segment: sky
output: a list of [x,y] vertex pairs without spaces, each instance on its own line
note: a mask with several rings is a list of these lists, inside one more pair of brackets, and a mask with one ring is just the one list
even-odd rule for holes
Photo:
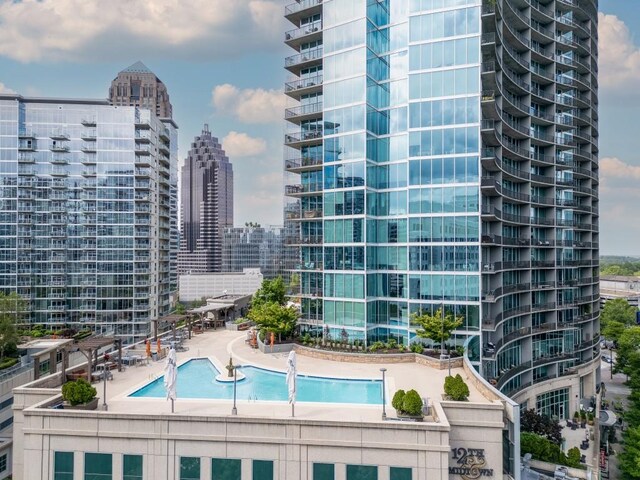
[[[284,7],[291,0],[109,0],[108,9],[101,0],[0,0],[0,90],[31,96],[105,98],[111,81],[120,71],[140,59],[167,85],[173,106],[174,117],[180,128],[179,155],[182,161],[194,136],[199,134],[205,122],[221,141],[234,167],[235,225],[251,221],[265,224],[281,224],[283,199],[282,146],[284,123],[282,119],[286,100],[281,90],[287,76],[283,68],[283,57],[293,53],[283,43],[283,31],[294,28],[281,17]],[[640,204],[640,0],[600,0],[599,52],[600,118],[600,254],[640,255],[640,222],[637,214]]]

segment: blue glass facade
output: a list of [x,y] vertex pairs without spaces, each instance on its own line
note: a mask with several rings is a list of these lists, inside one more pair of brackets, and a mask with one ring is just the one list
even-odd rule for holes
[[370,341],[394,339],[406,345],[417,340],[410,318],[418,311],[451,311],[463,318],[463,325],[455,332],[451,343],[462,345],[467,339],[469,356],[490,382],[511,396],[532,385],[579,372],[595,390],[599,324],[598,295],[597,34],[597,5],[594,1],[468,0],[303,0],[286,8],[284,16],[298,28],[286,33],[285,42],[297,52],[284,62],[291,75],[284,92],[293,100],[285,115],[286,229],[289,244],[297,247],[302,326],[313,334]]
[[177,286],[175,255],[177,246],[176,185],[177,128],[172,121],[161,122],[147,110],[125,107],[111,107],[106,102],[33,100],[17,96],[2,96],[0,100],[0,184],[2,188],[0,234],[0,288],[6,292],[15,291],[28,301],[28,321],[55,329],[64,326],[89,327],[98,332],[112,332],[128,341],[150,335],[150,321],[167,313]]

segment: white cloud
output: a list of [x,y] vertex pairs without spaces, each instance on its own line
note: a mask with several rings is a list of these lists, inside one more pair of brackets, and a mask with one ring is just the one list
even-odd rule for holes
[[[281,172],[266,172],[259,175],[252,176],[251,181],[243,182],[236,182],[234,190],[236,199],[235,218],[236,225],[240,225],[248,221],[257,221],[263,225],[275,225],[282,224],[283,194],[283,177]],[[260,165],[255,164],[250,167],[255,171],[259,171]]]
[[637,90],[637,85],[640,80],[640,47],[634,43],[629,29],[625,23],[616,16],[599,13],[599,83],[604,88],[615,88],[625,86],[634,86],[633,90]]
[[244,123],[264,123],[281,122],[284,114],[285,100],[284,94],[279,90],[266,90],[261,88],[253,89],[239,89],[233,85],[229,84],[223,84],[215,87],[212,92],[212,103],[219,113],[231,115],[237,118]]
[[624,254],[635,255],[640,254],[637,245],[636,239],[640,237],[640,223],[632,221],[637,217],[637,206],[640,201],[640,191],[637,187],[640,176],[640,165],[633,165],[615,157],[609,157],[600,159],[600,232],[601,242],[600,249],[603,254]]
[[267,147],[266,141],[261,138],[255,138],[243,133],[232,131],[222,139],[222,146],[228,156],[233,160],[234,157],[244,157],[260,155],[266,151]]
[[199,60],[233,56],[256,49],[265,50],[281,45],[282,18],[279,1],[273,0],[111,0],[107,2],[79,0],[23,0],[19,2],[0,1],[0,54],[22,62],[43,61],[108,61],[166,56]]
[[0,93],[12,94],[16,93],[15,91],[5,86],[4,83],[0,82]]

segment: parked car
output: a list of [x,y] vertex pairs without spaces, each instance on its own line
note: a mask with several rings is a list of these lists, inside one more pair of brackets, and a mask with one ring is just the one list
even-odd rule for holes
[[611,364],[613,363],[613,358],[607,355],[604,355],[601,357],[604,362]]

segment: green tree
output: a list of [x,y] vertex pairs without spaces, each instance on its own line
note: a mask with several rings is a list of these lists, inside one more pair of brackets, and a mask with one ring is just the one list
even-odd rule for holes
[[19,323],[26,308],[26,302],[18,295],[14,292],[7,295],[0,292],[0,358],[4,358],[6,352],[15,349],[19,339],[16,326]]
[[254,295],[252,301],[252,305],[255,306],[266,303],[276,303],[280,305],[284,305],[286,301],[286,287],[284,281],[280,276],[272,280],[264,280],[261,286]]
[[640,479],[640,427],[630,427],[623,433],[624,443],[624,449],[619,458],[619,465],[626,478],[631,479]]
[[601,313],[601,330],[603,334],[608,340],[618,341],[620,335],[626,326],[636,325],[636,314],[637,308],[628,304],[627,299],[617,298],[606,302]]
[[618,345],[616,362],[614,366],[614,372],[619,373],[624,373],[630,377],[630,386],[632,389],[635,382],[640,382],[640,376],[638,375],[640,363],[640,326],[629,326],[622,332],[617,341]]
[[538,414],[534,409],[524,409],[521,413],[520,423],[522,432],[529,432],[544,437],[556,445],[560,445],[562,441],[562,428],[557,420],[553,420],[552,418]]
[[444,343],[450,338],[453,331],[462,325],[463,321],[462,315],[457,317],[450,311],[444,314],[442,308],[438,308],[434,314],[427,312],[419,312],[412,315],[412,322],[419,327],[416,331],[417,336],[421,338],[426,338],[441,344],[441,351],[444,351]]
[[297,321],[299,317],[299,311],[294,307],[287,307],[274,302],[268,302],[266,303],[260,303],[253,305],[248,313],[247,317],[257,324],[261,330],[278,335],[280,341],[284,338],[290,338],[293,334],[297,325]]

